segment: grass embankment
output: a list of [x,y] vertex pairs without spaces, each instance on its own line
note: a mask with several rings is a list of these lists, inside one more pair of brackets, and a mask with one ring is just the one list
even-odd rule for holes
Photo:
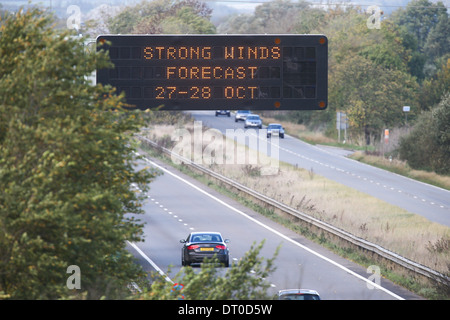
[[[223,160],[204,163],[211,169],[274,199],[364,239],[368,240],[409,259],[429,267],[440,272],[448,274],[450,257],[450,228],[432,222],[422,217],[407,211],[318,175],[313,172],[286,164],[280,163],[276,174],[268,175],[261,174],[265,166],[229,163],[230,154],[223,152]],[[156,125],[144,134],[153,140],[160,141],[165,147],[172,148],[175,142],[170,138],[178,126],[168,125]],[[223,147],[224,142],[216,140],[203,141],[201,150],[204,154],[215,155],[211,150],[218,150]],[[194,150],[189,144],[193,143],[193,139],[177,139],[177,149]],[[225,141],[234,147],[226,150],[236,152],[236,142]],[[182,128],[192,133],[192,124],[185,124]],[[268,163],[261,154],[257,154],[261,163]],[[247,159],[253,157],[250,150],[246,149]],[[220,144],[216,149],[215,142]],[[227,164],[213,164],[218,162]]]
[[350,157],[358,161],[366,163],[370,165],[402,175],[409,178],[433,185],[450,191],[450,176],[445,176],[434,173],[436,172],[431,172],[420,170],[415,170],[409,167],[407,163],[403,161],[396,159],[391,159],[379,156],[367,155],[362,152],[358,151],[351,155]]

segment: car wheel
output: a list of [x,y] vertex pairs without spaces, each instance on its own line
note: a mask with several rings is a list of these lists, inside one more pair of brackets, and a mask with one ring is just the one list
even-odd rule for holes
[[189,266],[190,264],[191,263],[185,260],[184,252],[182,252],[181,262],[182,266]]
[[284,139],[284,134],[283,134],[279,136],[282,137],[280,138]]
[[267,134],[267,138],[270,138],[272,136],[269,134]]

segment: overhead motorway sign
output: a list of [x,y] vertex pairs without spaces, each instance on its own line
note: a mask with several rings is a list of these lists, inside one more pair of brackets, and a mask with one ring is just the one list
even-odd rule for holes
[[255,110],[324,110],[327,106],[328,41],[325,35],[261,35],[101,35],[97,37],[98,50],[108,50],[114,69],[97,69],[97,83],[112,85],[125,94],[127,103],[139,109],[184,110],[248,109]]

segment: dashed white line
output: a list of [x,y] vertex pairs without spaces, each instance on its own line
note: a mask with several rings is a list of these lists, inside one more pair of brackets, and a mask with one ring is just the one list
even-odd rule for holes
[[[178,219],[178,222],[182,223],[184,221],[177,215],[176,215],[166,207],[158,201],[154,200],[156,199],[151,197],[152,196],[147,196],[154,202],[154,204],[159,206],[162,210],[166,212],[167,212],[170,216],[171,214],[174,219]],[[186,227],[188,227],[188,223],[184,223],[182,224]],[[191,230],[194,230],[194,228],[192,227],[188,228]]]

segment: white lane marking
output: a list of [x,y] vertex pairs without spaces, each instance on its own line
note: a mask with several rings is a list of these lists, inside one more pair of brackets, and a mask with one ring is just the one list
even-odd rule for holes
[[128,244],[132,246],[145,260],[151,264],[154,269],[164,277],[165,277],[166,281],[170,282],[174,283],[173,282],[156,264],[134,243],[131,242],[127,240]]
[[[173,212],[171,211],[159,202],[157,201],[153,198],[150,197],[152,196],[148,196],[148,198],[152,198],[151,199],[155,204],[159,204],[159,208],[164,209],[162,210],[166,212],[170,215],[173,215],[173,216],[175,218],[179,218],[178,215],[174,215],[173,214]],[[184,221],[181,218],[177,220],[181,223]],[[188,225],[187,223],[183,223],[184,226],[188,227]],[[192,230],[193,230],[193,228],[189,228]]]
[[381,290],[399,300],[404,300],[403,298],[372,281],[356,273],[334,261],[297,242],[288,237],[272,228],[253,218],[249,216],[243,212],[237,209],[205,191],[186,180],[153,162],[145,157],[143,157],[144,160],[168,174],[190,186],[200,192],[233,211],[237,213],[277,235],[289,242],[297,246],[326,261],[361,280],[378,289]]

